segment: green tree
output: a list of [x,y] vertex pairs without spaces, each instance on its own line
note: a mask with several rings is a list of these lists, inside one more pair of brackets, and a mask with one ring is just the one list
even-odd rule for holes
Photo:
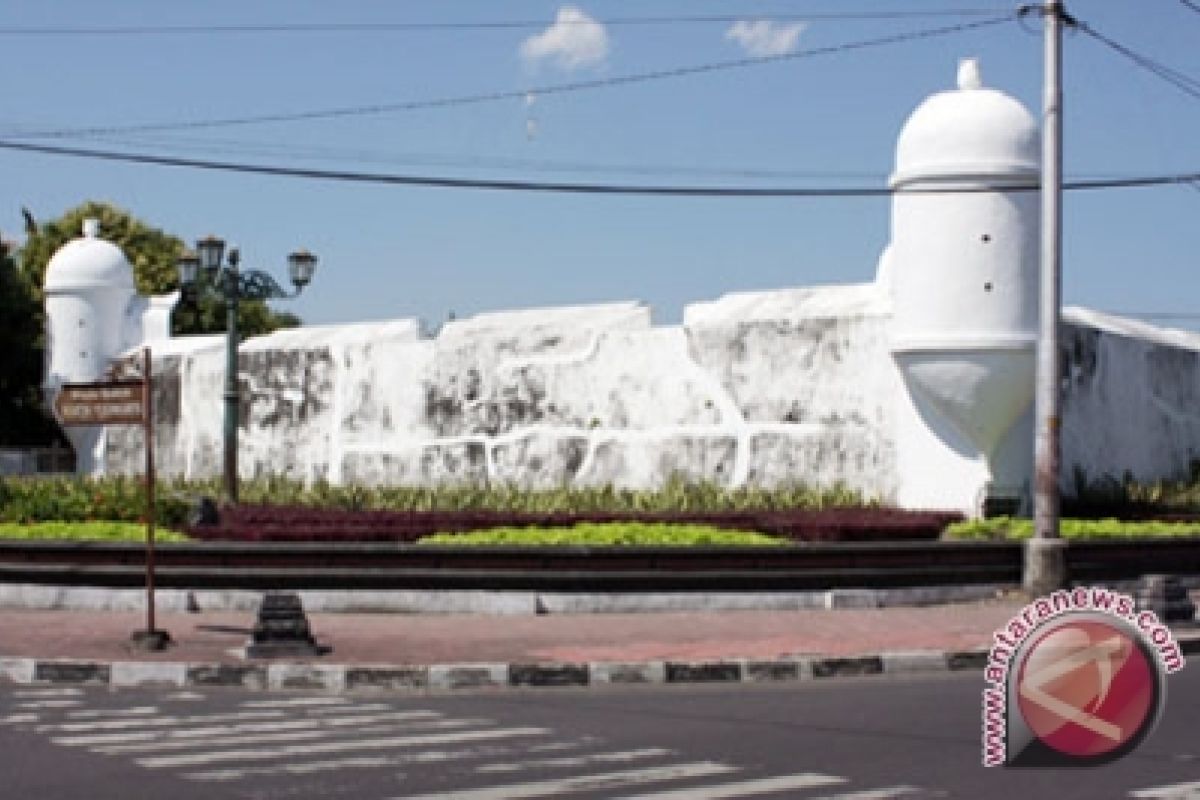
[[[30,287],[40,317],[43,297],[42,288],[47,264],[55,252],[69,241],[81,235],[83,221],[89,217],[99,220],[100,235],[121,248],[132,266],[138,292],[144,295],[165,294],[178,288],[176,261],[187,249],[182,239],[145,224],[123,210],[106,203],[90,201],[65,212],[60,218],[39,225],[31,232],[20,252],[21,268]],[[174,334],[218,333],[225,331],[225,315],[221,300],[207,298],[194,304],[180,304],[173,313],[172,330]],[[239,306],[239,330],[243,337],[266,333],[284,327],[293,327],[300,322],[293,314],[278,314],[261,301],[244,301]]]
[[6,243],[0,241],[0,446],[24,446],[46,443],[56,437],[56,426],[42,410],[40,388],[43,352],[39,343],[41,339],[40,312],[29,284],[18,270]]

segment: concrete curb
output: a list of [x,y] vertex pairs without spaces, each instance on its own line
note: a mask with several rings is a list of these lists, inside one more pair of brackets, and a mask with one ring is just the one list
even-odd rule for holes
[[108,686],[114,688],[202,688],[225,687],[269,691],[311,691],[333,693],[379,692],[409,693],[627,685],[770,683],[868,675],[924,674],[979,669],[987,654],[982,651],[903,651],[851,656],[799,656],[774,659],[727,659],[708,661],[657,660],[640,662],[538,663],[465,663],[422,666],[313,664],[309,663],[200,664],[177,662],[105,662],[78,660],[0,657],[0,683]]
[[[297,592],[307,613],[368,613],[521,615],[692,612],[767,610],[777,611],[861,608],[916,607],[988,600],[1016,587],[1002,584],[781,592],[665,592],[585,593],[465,590],[417,591],[344,591],[302,590]],[[23,584],[0,584],[0,609],[42,611],[78,610],[95,611],[140,611],[145,609],[145,590]],[[183,613],[199,609],[212,612],[230,611],[252,613],[260,606],[263,592],[235,590],[185,590],[161,589],[156,592],[156,610],[166,613]]]
[[[781,683],[856,676],[928,675],[982,670],[987,662],[987,649],[961,650],[902,650],[844,656],[812,654],[768,659],[729,658],[709,661],[658,660],[621,662],[473,663],[410,665],[279,663],[210,664],[174,662],[98,661],[0,657],[0,684],[82,685],[121,688],[200,688],[227,687],[263,691],[310,691],[332,693],[391,693],[408,694],[625,685]],[[1177,632],[1176,639],[1184,655],[1200,654],[1200,631]]]

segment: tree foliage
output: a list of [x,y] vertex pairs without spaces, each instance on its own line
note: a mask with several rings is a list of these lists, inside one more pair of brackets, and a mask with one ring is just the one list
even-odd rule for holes
[[32,295],[32,289],[18,269],[5,243],[0,242],[0,446],[24,446],[47,441],[53,437],[54,426],[42,412],[40,386],[42,362],[41,335],[41,316]]

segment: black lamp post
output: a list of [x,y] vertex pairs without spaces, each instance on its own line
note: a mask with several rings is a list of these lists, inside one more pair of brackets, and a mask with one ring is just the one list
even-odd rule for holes
[[310,281],[316,268],[317,257],[306,250],[295,251],[288,256],[289,275],[295,291],[286,291],[267,273],[255,270],[239,272],[240,255],[237,247],[231,247],[226,258],[224,241],[211,235],[196,242],[196,253],[182,256],[176,263],[185,300],[195,300],[209,293],[223,298],[226,312],[226,367],[224,401],[224,459],[223,476],[225,501],[234,505],[238,499],[237,441],[240,394],[238,375],[238,331],[237,314],[240,302],[244,299],[262,300],[295,298]]

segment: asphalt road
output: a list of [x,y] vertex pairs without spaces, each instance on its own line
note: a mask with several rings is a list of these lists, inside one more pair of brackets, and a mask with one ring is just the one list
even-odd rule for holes
[[[1126,759],[1100,768],[1052,771],[982,768],[979,730],[981,678],[976,675],[832,680],[771,686],[656,687],[633,690],[544,690],[465,695],[401,697],[393,695],[322,696],[221,691],[195,692],[0,686],[0,797],[77,800],[241,798],[259,800],[306,798],[489,800],[518,797],[689,800],[742,797],[865,800],[888,798],[1049,798],[1200,797],[1200,742],[1195,723],[1200,695],[1200,669],[1189,668],[1169,679],[1166,712],[1151,738]],[[1193,789],[1146,790],[1195,782]]]

